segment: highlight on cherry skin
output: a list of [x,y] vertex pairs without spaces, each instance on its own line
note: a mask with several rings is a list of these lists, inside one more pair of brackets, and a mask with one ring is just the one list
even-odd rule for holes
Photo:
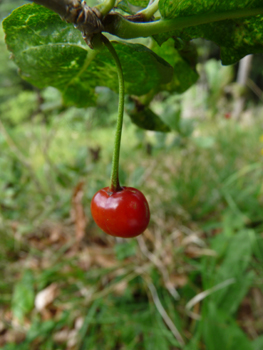
[[93,197],[91,203],[91,212],[94,220],[99,227],[106,233],[115,237],[130,238],[135,237],[143,233],[149,224],[150,216],[150,212],[148,203],[143,193],[137,189],[130,187],[121,187],[121,190],[115,192],[111,192],[109,187],[105,187],[97,192]]

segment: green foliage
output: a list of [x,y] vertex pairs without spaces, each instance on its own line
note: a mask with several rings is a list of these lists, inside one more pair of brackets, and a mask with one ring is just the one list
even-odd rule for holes
[[141,104],[137,101],[135,100],[134,104],[131,100],[127,108],[127,111],[133,123],[137,125],[139,127],[143,129],[164,132],[169,132],[170,128],[163,122],[161,118],[157,115],[148,107]]
[[15,97],[9,99],[4,103],[1,104],[0,109],[0,113],[4,116],[3,120],[9,124],[16,125],[29,119],[34,113],[37,109],[37,97],[35,92],[29,91],[23,91]]
[[246,350],[252,350],[252,344],[235,322],[228,317],[228,314],[215,307],[214,303],[209,303],[207,306],[207,312],[204,313],[205,320],[203,323],[203,330],[204,342],[209,350],[218,350],[222,349],[231,350],[239,349]]
[[254,340],[253,344],[252,342],[253,345],[253,350],[258,350],[262,349],[263,345],[263,336],[261,336]]
[[135,241],[130,241],[123,243],[121,245],[121,243],[115,246],[115,250],[116,256],[118,260],[123,260],[131,256],[132,256],[136,255],[136,251],[137,245],[136,247]]
[[[228,280],[231,283],[227,286],[214,293],[210,298],[217,307],[220,310],[228,315],[234,314],[252,284],[253,284],[254,274],[250,273],[245,274],[252,257],[253,247],[255,243],[254,231],[245,230],[239,232],[230,239],[225,236],[223,230],[222,235],[215,238],[212,243],[212,248],[219,253],[219,258],[221,261],[219,269],[213,269],[214,266],[210,259],[205,259],[204,263],[203,278],[204,289],[208,289]],[[225,250],[222,254],[222,241],[224,245]],[[222,261],[222,255],[225,257]],[[218,251],[218,246],[221,249]]]
[[[197,55],[194,46],[189,44],[190,40],[201,37],[212,41],[220,46],[223,64],[232,64],[248,53],[262,52],[262,36],[255,33],[260,33],[262,5],[260,1],[255,2],[247,1],[240,5],[237,1],[225,2],[214,4],[213,0],[203,1],[193,6],[189,1],[177,2],[160,1],[159,8],[162,18],[160,24],[156,21],[156,28],[160,27],[160,31],[153,32],[155,40],[163,46],[152,43],[150,51],[145,45],[119,42],[115,42],[114,46],[120,58],[124,73],[126,92],[131,95],[141,96],[148,94],[147,98],[148,102],[160,91],[183,93],[198,80],[198,76],[195,69]],[[62,21],[58,15],[42,6],[30,4],[16,10],[2,23],[6,34],[6,43],[20,69],[22,78],[39,88],[50,86],[55,87],[61,91],[66,105],[75,105],[79,107],[91,106],[96,104],[96,86],[105,86],[117,91],[115,64],[105,47],[101,47],[94,51],[90,50],[82,38],[80,33],[69,24]],[[128,24],[122,23],[123,19],[119,16],[113,24],[113,29],[105,18],[105,32],[110,25],[110,33],[124,38],[134,31],[134,36],[149,36],[151,32],[150,24],[139,27],[134,23],[126,28]],[[169,126],[164,125],[155,113],[146,107],[141,113],[131,113],[132,120],[140,127],[151,130],[160,131],[169,131]],[[146,3],[138,1],[129,4],[144,7]],[[169,26],[177,28],[175,32],[169,32]],[[167,29],[163,31],[162,24],[167,22]],[[192,15],[193,21],[188,21]]]
[[27,313],[31,311],[34,305],[34,296],[35,298],[34,289],[34,284],[33,286],[34,281],[32,273],[30,270],[26,270],[28,271],[25,271],[21,280],[16,284],[13,295],[12,300],[12,310],[14,314],[14,315],[20,322],[23,321],[24,317]]
[[159,4],[159,8],[162,15],[165,18],[185,17],[193,14],[202,14],[204,13],[209,14],[222,12],[226,12],[241,9],[261,8],[262,4],[261,0],[252,1],[250,0],[246,0],[241,3],[237,0],[229,2],[227,0],[219,2],[215,2],[214,0],[203,0],[197,3],[192,4],[192,1],[186,0],[179,2],[175,1],[173,2],[166,0],[160,0]]
[[135,6],[140,7],[145,7],[147,6],[149,2],[146,0],[129,0],[129,3]]
[[167,61],[174,69],[173,77],[166,86],[161,86],[160,91],[165,90],[171,92],[183,93],[197,81],[198,75],[195,70],[195,67],[197,55],[194,45],[191,49],[188,45],[188,52],[184,51],[184,47],[182,47],[180,51],[176,50],[176,44],[174,40],[170,39],[164,43],[160,46],[156,44],[156,43],[152,45],[152,50],[157,54]]
[[186,17],[195,14],[208,17],[216,14],[229,12],[229,19],[222,21],[194,26],[181,30],[174,31],[167,34],[161,34],[156,37],[159,44],[171,36],[179,37],[187,41],[191,39],[201,37],[214,42],[221,48],[221,56],[223,64],[227,65],[235,63],[247,54],[263,52],[261,31],[262,21],[262,16],[240,19],[231,19],[232,14],[234,18],[234,13],[242,9],[249,11],[251,9],[257,9],[262,10],[262,3],[260,0],[256,1],[241,1],[236,0],[231,2],[227,1],[215,2],[212,0],[198,2],[193,5],[192,1],[173,2],[164,0],[160,0],[159,7],[162,17],[172,19],[170,18]]
[[21,90],[22,86],[22,79],[18,76],[17,72],[17,68],[14,62],[9,59],[9,53],[6,49],[6,45],[4,41],[4,33],[1,27],[0,29],[0,48],[1,52],[0,59],[0,93],[1,111],[5,108],[4,102],[11,98],[15,98]]
[[253,283],[255,276],[253,272],[248,270],[252,257],[253,247],[255,243],[255,236],[253,231],[249,230],[243,230],[230,237],[224,231],[219,235],[212,239],[211,247],[218,253],[217,263],[214,258],[203,258],[203,281],[205,290],[211,289],[212,294],[205,299],[202,311],[202,320],[201,325],[204,342],[209,349],[236,349],[237,347],[241,349],[252,349],[252,344],[231,317],[237,310],[244,297]]
[[[80,32],[76,31],[71,25],[64,22],[55,13],[36,5],[28,5],[14,11],[2,24],[7,34],[6,41],[9,48],[13,53],[15,61],[21,69],[22,78],[41,88],[51,85],[59,89],[62,93],[66,104],[81,107],[94,105],[96,100],[94,90],[96,86],[107,86],[117,91],[117,78],[115,64],[107,49],[103,48],[100,52],[94,52],[88,48],[81,36]],[[126,91],[128,94],[142,95],[159,86],[168,82],[172,74],[172,67],[166,62],[142,45],[123,43],[114,43],[114,45],[123,67]]]
[[[233,211],[234,216],[241,213],[247,217],[247,222],[260,220],[261,214],[260,203],[262,199],[259,184],[262,180],[261,164],[258,157],[259,150],[256,150],[259,145],[260,130],[256,131],[256,136],[252,137],[247,132],[230,125],[215,128],[211,125],[209,136],[204,135],[193,137],[188,145],[185,149],[185,158],[180,159],[176,176],[171,180],[174,185],[176,190],[173,205],[182,207],[191,214],[194,219],[202,218],[212,212],[218,211],[219,214],[227,204]],[[250,150],[253,143],[255,147],[255,151],[251,154]],[[249,168],[247,164],[252,164]]]

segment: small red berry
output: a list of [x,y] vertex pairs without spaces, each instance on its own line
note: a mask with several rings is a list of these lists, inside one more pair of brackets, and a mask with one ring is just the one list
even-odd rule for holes
[[95,222],[107,234],[118,237],[129,238],[135,237],[143,233],[149,224],[150,216],[150,212],[148,203],[144,195],[137,189],[130,187],[122,187],[120,191],[112,192],[110,191],[109,186],[98,191],[93,197],[91,203],[91,212]]

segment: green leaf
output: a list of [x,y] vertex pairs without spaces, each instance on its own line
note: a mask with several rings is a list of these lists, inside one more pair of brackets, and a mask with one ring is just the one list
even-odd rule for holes
[[[164,91],[182,93],[197,81],[198,75],[192,65],[195,66],[195,60],[190,62],[184,59],[181,55],[175,48],[175,42],[171,39],[162,45],[161,47],[153,43],[152,50],[166,61],[173,67],[174,72],[172,80],[167,84],[160,84],[158,88],[154,91]],[[157,115],[149,108],[140,103],[136,99],[135,106],[128,108],[128,113],[132,121],[141,128],[155,131],[168,132],[172,129],[184,134],[182,123],[180,121],[180,110],[160,117]],[[188,56],[185,50],[185,55]]]
[[229,318],[228,314],[223,312],[219,309],[213,303],[209,303],[208,307],[208,311],[203,313],[202,317],[203,331],[204,342],[208,350],[237,350],[253,350],[251,343],[243,332],[232,319]]
[[153,112],[150,108],[142,104],[137,100],[134,100],[135,103],[130,103],[127,107],[127,112],[131,119],[133,123],[137,125],[139,127],[148,130],[164,132],[168,132],[171,131],[169,127],[162,121],[160,117]]
[[239,306],[253,284],[253,283],[255,279],[255,273],[252,271],[248,273],[243,275],[236,278],[236,282],[223,290],[221,295],[225,295],[220,299],[220,294],[215,294],[215,300],[218,299],[218,304],[221,310],[222,310],[229,313],[229,314],[233,314],[237,311]]
[[263,16],[260,15],[251,17],[235,19],[231,19],[238,10],[262,9],[262,1],[258,0],[254,1],[250,0],[241,1],[237,0],[229,1],[224,1],[204,0],[196,2],[187,0],[178,2],[179,1],[160,0],[159,7],[162,17],[168,19],[192,16],[207,16],[216,14],[229,12],[229,20],[225,20],[216,22],[189,27],[184,29],[158,35],[154,37],[159,44],[163,42],[172,36],[178,37],[184,40],[188,41],[195,38],[204,38],[215,42],[221,49],[221,56],[223,64],[233,64],[248,54],[259,53],[263,53]]
[[35,298],[34,289],[34,284],[33,286],[34,281],[32,272],[30,270],[26,270],[28,271],[25,271],[22,278],[15,286],[12,299],[12,310],[14,314],[14,315],[19,321],[23,321],[25,315],[30,311],[31,311],[34,306],[34,296]]
[[128,241],[128,242],[116,244],[114,248],[115,253],[118,260],[123,260],[127,258],[135,255],[136,253],[137,246],[135,241]]
[[210,0],[201,0],[194,2],[191,0],[184,0],[180,1],[176,0],[175,1],[165,0],[159,0],[159,9],[163,17],[165,18],[188,17],[186,16],[205,14],[219,13],[237,10],[243,9],[262,8],[262,0],[242,0],[244,1],[236,0],[231,0],[233,1],[225,0],[220,1]]
[[30,344],[29,346],[28,342],[23,342],[19,344],[13,343],[9,343],[5,345],[6,346],[0,348],[2,350],[28,350],[30,348]]
[[3,116],[3,120],[8,121],[9,124],[16,125],[20,123],[24,122],[30,119],[30,117],[37,108],[37,102],[36,93],[31,91],[23,91],[18,94],[12,98],[8,99],[7,101],[0,104],[0,115]]
[[41,321],[36,320],[31,326],[27,334],[27,340],[31,342],[38,337],[44,337],[49,336],[50,338],[50,334],[57,325],[58,327],[58,323],[54,320],[50,320],[39,322]]
[[226,256],[218,272],[218,276],[221,276],[221,280],[227,277],[242,275],[247,268],[251,258],[253,250],[253,246],[255,243],[255,235],[253,230],[242,230],[233,237],[230,241],[227,249]]
[[181,118],[182,107],[181,102],[181,97],[175,94],[173,94],[165,100],[166,104],[163,104],[163,109],[161,114],[161,118],[164,123],[168,125],[171,129],[177,132],[181,136],[173,140],[174,141],[173,145],[182,146],[182,138],[189,137],[192,133],[194,129],[194,121],[190,119]]
[[[234,279],[231,284],[213,293],[209,298],[223,311],[229,314],[233,314],[235,312],[254,281],[255,276],[253,272],[246,272],[251,259],[255,242],[255,236],[253,230],[245,230],[241,231],[230,239],[226,250],[224,259],[219,267],[216,271],[210,270],[210,276],[204,274],[205,280],[208,276],[208,281],[203,280],[205,284],[213,282],[213,285],[217,285],[228,280]],[[211,248],[216,250],[216,248],[213,244]],[[206,289],[209,287],[206,284]],[[220,251],[222,248],[220,244]],[[216,243],[219,240],[215,240]]]
[[140,7],[144,8],[147,7],[147,6],[149,2],[148,0],[129,0],[129,3],[133,5],[133,6]]
[[121,10],[129,14],[134,14],[129,5],[129,2],[127,0],[123,0],[119,2],[118,1],[117,7]]
[[253,344],[253,350],[262,350],[263,348],[263,337],[261,334],[261,336],[255,339],[252,344]]
[[196,56],[194,58],[194,63],[192,62],[190,63],[185,60],[179,52],[175,48],[175,43],[172,38],[161,45],[161,47],[158,45],[153,45],[152,49],[156,54],[160,56],[170,64],[174,68],[174,72],[172,80],[167,84],[161,86],[159,90],[166,90],[166,91],[182,93],[184,92],[196,82],[199,76],[195,70]]
[[[105,46],[101,51],[92,51],[84,42],[79,31],[69,24],[62,21],[59,16],[44,7],[33,4],[29,4],[17,9],[2,23],[6,34],[6,42],[20,71],[23,78],[39,88],[53,86],[61,91],[66,104],[81,107],[94,105],[96,100],[95,86],[106,86],[118,92],[118,81],[115,63]],[[115,42],[114,46],[119,56],[123,69],[126,89],[126,93],[141,96],[163,84],[167,83],[172,79],[173,69],[169,64],[143,45]]]
[[179,134],[181,131],[181,121],[182,123],[181,114],[181,99],[175,94],[170,95],[165,101],[165,103],[166,104],[162,103],[162,107],[163,109],[161,115],[162,119],[171,129],[177,131]]
[[[98,300],[94,300],[96,301],[91,305],[85,318],[83,322],[83,324],[79,331],[78,338],[78,342],[80,345],[83,341],[90,325],[92,320],[95,317],[97,310],[101,303],[101,301],[99,298]],[[80,349],[80,346],[79,347]]]

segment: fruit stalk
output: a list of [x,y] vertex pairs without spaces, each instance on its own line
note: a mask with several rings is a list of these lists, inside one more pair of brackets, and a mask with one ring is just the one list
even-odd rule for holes
[[110,189],[111,192],[116,192],[121,190],[121,187],[119,183],[119,164],[120,150],[122,130],[123,121],[124,103],[124,80],[123,73],[120,61],[116,51],[110,41],[106,37],[102,35],[102,40],[108,49],[112,56],[116,64],[118,76],[119,88],[119,96],[118,113],[116,129],[115,136],[114,148],[112,162]]

